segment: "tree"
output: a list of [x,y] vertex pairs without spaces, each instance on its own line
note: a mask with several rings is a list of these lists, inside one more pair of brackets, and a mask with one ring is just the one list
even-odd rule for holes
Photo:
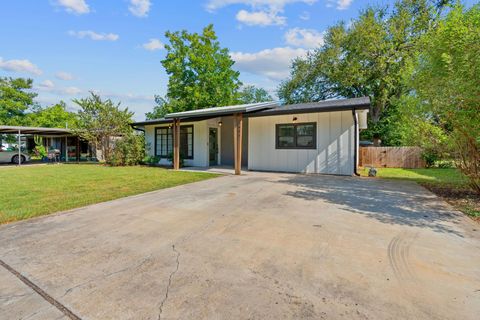
[[166,99],[168,103],[165,107],[166,112],[175,112],[207,108],[234,104],[237,100],[237,91],[242,83],[238,79],[239,73],[232,69],[234,62],[230,57],[228,49],[221,48],[212,24],[203,29],[203,34],[189,33],[185,30],[174,32],[166,32],[166,36],[170,43],[165,46],[167,53],[166,58],[161,62],[169,77]]
[[42,127],[61,128],[75,128],[77,124],[77,117],[76,113],[70,112],[66,110],[66,105],[62,100],[61,102],[52,106],[44,108],[39,107],[33,112],[28,114],[28,121],[29,125]]
[[247,85],[242,87],[239,93],[239,102],[242,104],[265,102],[272,101],[273,99],[271,95],[264,89],[262,88],[258,88],[252,85]]
[[370,96],[372,100],[372,106],[369,114],[371,121],[370,134],[377,136],[387,131],[377,124],[381,124],[381,119],[392,105],[393,101],[408,91],[402,77],[406,64],[418,51],[417,43],[422,35],[426,33],[436,22],[442,9],[447,1],[411,0],[400,0],[395,3],[393,10],[389,11],[388,8],[370,7],[363,11],[348,27],[342,22],[328,29],[325,36],[324,45],[303,59],[296,59],[293,63],[290,78],[281,84],[278,91],[279,97],[287,102],[306,102],[322,100],[326,98]]
[[92,144],[97,150],[101,150],[103,159],[107,163],[111,162],[111,156],[115,145],[114,143],[115,139],[132,134],[133,129],[129,126],[132,121],[133,113],[128,110],[128,108],[120,109],[120,103],[116,104],[109,99],[103,101],[101,97],[91,92],[90,97],[86,98],[73,100],[81,109],[78,113],[78,126],[75,130],[79,136]]
[[27,91],[32,89],[33,80],[21,78],[0,78],[0,124],[5,125],[24,125],[26,113],[34,106],[34,98],[38,95],[35,93]]
[[145,113],[146,119],[149,120],[159,119],[164,117],[169,111],[170,110],[169,105],[169,103],[166,98],[164,98],[159,95],[155,95],[155,101],[157,105],[155,106],[154,107],[152,112],[149,112]]
[[476,5],[467,10],[462,5],[457,5],[439,24],[436,28],[432,28],[421,40],[421,49],[413,66],[415,70],[412,74],[412,90],[410,94],[418,100],[422,107],[417,109],[424,111],[419,115],[426,119],[434,119],[436,125],[449,138],[460,169],[470,179],[470,183],[473,189],[480,193],[480,58],[480,5]]

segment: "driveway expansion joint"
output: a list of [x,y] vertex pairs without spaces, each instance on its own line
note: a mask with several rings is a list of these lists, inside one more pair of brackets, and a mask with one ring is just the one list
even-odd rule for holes
[[9,265],[0,259],[0,265],[15,276],[26,285],[42,297],[46,301],[55,307],[71,320],[81,320],[81,318],[79,317],[66,307],[47,293],[26,277]]

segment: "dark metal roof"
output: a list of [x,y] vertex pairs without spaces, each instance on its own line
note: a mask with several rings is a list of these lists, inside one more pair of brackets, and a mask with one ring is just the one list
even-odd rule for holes
[[332,100],[328,100],[317,102],[309,103],[305,103],[286,105],[280,106],[266,110],[259,111],[254,113],[247,114],[247,116],[251,117],[275,115],[290,114],[319,112],[342,111],[355,109],[358,110],[366,110],[370,108],[370,97],[362,97],[360,98],[342,99]]
[[56,128],[34,127],[12,126],[0,126],[0,134],[19,134],[19,130],[21,134],[27,134],[48,135],[72,135],[72,131],[68,129]]
[[273,108],[279,105],[280,103],[276,101],[270,101],[268,102],[254,103],[238,105],[217,107],[208,108],[174,113],[167,114],[165,118],[169,119],[178,118],[182,119],[189,118],[198,118],[211,117],[225,116],[232,115],[238,113],[248,113],[268,109]]
[[145,121],[137,122],[131,124],[132,126],[136,126],[153,125],[158,124],[173,123],[173,119],[169,119],[162,118],[158,119],[148,120]]
[[370,107],[370,97],[359,98],[328,100],[317,102],[286,105],[275,105],[275,103],[268,103],[263,105],[259,104],[252,109],[245,108],[245,105],[236,107],[235,106],[219,108],[210,108],[214,110],[205,109],[188,112],[172,114],[166,116],[170,118],[164,118],[132,123],[132,126],[140,126],[171,123],[173,122],[173,116],[177,116],[181,118],[183,122],[199,121],[222,116],[227,116],[236,113],[242,113],[246,116],[251,117],[288,114],[323,112],[351,110],[353,109],[360,110],[368,110]]

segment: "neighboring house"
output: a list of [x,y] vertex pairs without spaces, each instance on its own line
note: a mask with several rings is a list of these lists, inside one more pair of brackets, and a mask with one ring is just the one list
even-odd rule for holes
[[59,158],[60,161],[87,161],[96,160],[96,152],[94,148],[76,135],[70,129],[35,127],[11,126],[0,126],[0,134],[6,134],[15,135],[17,141],[14,146],[21,145],[23,151],[32,154],[35,147],[34,136],[41,136],[43,145],[47,151],[58,150],[60,155]]
[[283,105],[273,102],[212,108],[168,114],[164,118],[134,123],[133,127],[145,132],[148,155],[160,157],[160,164],[172,164],[168,160],[175,149],[175,127],[179,132],[177,143],[179,152],[185,160],[185,166],[207,167],[220,165],[225,166],[235,166],[237,174],[241,171],[239,166],[244,165],[250,170],[304,173],[319,173],[345,175],[353,175],[356,171],[358,160],[359,129],[366,129],[366,116],[370,106],[370,98],[353,98],[355,99],[327,100],[322,102],[288,105]]

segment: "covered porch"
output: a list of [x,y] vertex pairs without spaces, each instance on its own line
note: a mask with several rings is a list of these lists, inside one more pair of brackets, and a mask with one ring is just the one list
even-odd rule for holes
[[[150,155],[161,157],[159,164],[167,165],[171,164],[175,170],[179,170],[183,161],[188,170],[220,170],[224,173],[229,173],[224,170],[233,170],[233,174],[240,175],[243,168],[247,168],[248,154],[248,118],[244,115],[249,112],[267,109],[278,105],[277,102],[261,103],[213,108],[168,114],[165,118],[136,123],[132,126],[138,130],[146,131],[147,145],[151,146]],[[148,141],[148,137],[154,137],[153,140]]]
[[[55,154],[55,161],[67,162],[71,161],[75,162],[92,160],[94,157],[94,153],[89,144],[76,135],[69,129],[57,128],[31,127],[19,126],[0,126],[0,144],[9,146],[9,148],[13,148],[19,153],[19,159],[21,159],[21,154],[25,153],[30,155],[34,155],[34,150],[39,140],[35,141],[35,137],[41,137],[40,141],[48,154]],[[2,139],[2,135],[6,135],[7,139]],[[17,164],[21,166],[21,161]],[[42,159],[36,159],[41,161]]]

